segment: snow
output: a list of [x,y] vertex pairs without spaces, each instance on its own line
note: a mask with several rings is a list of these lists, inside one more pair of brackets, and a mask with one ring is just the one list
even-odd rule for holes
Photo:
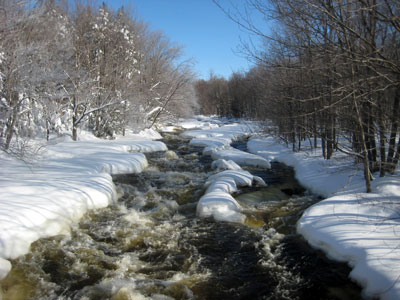
[[349,166],[353,162],[343,155],[336,154],[332,160],[324,160],[320,151],[307,151],[294,153],[284,145],[276,142],[274,138],[269,136],[261,138],[251,138],[248,142],[247,146],[250,152],[263,157],[269,161],[278,161],[294,168],[296,172],[296,177],[299,182],[312,193],[324,197],[328,197],[343,189],[351,183],[353,179],[361,177],[363,173],[358,169],[354,169]]
[[213,160],[211,167],[213,168],[211,169],[224,170],[240,170],[241,168],[240,166],[233,161],[231,160],[219,159],[214,161]]
[[[330,160],[323,160],[320,149],[293,153],[285,146],[268,136],[251,138],[246,146],[253,155],[231,148],[230,143],[239,138],[249,136],[258,129],[246,123],[227,124],[226,120],[200,116],[195,119],[181,121],[166,128],[171,131],[180,128],[189,129],[181,135],[191,139],[191,145],[205,148],[203,152],[214,158],[213,167],[218,172],[208,177],[205,193],[198,202],[197,213],[199,217],[211,217],[218,221],[243,223],[245,219],[242,207],[231,195],[242,185],[263,184],[262,180],[241,169],[240,165],[256,165],[268,168],[269,161],[280,161],[294,168],[299,182],[310,191],[326,198],[306,210],[297,225],[298,232],[304,236],[312,246],[321,249],[334,259],[346,262],[353,268],[350,277],[362,286],[365,297],[378,297],[385,300],[400,299],[400,208],[400,175],[398,171],[393,175],[375,179],[372,183],[372,193],[365,193],[362,168],[345,155],[338,153]],[[69,226],[78,221],[87,210],[104,207],[113,202],[118,196],[110,174],[142,171],[148,164],[142,152],[167,151],[166,145],[153,139],[160,138],[157,132],[149,130],[135,135],[131,131],[128,136],[111,141],[103,141],[81,133],[79,142],[53,140],[45,149],[41,158],[28,164],[0,153],[0,189],[0,278],[4,278],[11,268],[10,259],[27,253],[30,244],[39,238],[69,232]],[[167,157],[174,158],[174,152],[166,152]]]
[[230,195],[237,191],[237,186],[252,186],[253,181],[263,184],[265,184],[261,178],[254,176],[247,171],[243,170],[227,170],[213,175],[209,177],[205,185],[207,189],[204,195],[200,199],[197,205],[197,215],[200,217],[212,217],[217,221],[221,221],[243,223],[245,222],[246,216],[241,213],[242,209],[241,205]]
[[270,168],[269,162],[265,159],[259,156],[235,149],[230,146],[233,141],[248,136],[258,128],[254,124],[244,123],[236,123],[226,124],[220,121],[217,122],[212,118],[199,117],[194,120],[188,120],[179,124],[182,128],[191,129],[180,134],[184,137],[191,138],[190,145],[204,148],[203,155],[210,155],[214,161],[212,167],[218,171],[225,170],[209,177],[206,183],[207,190],[198,202],[196,211],[199,217],[212,217],[217,221],[244,223],[247,216],[241,213],[242,209],[241,205],[230,195],[236,191],[238,186],[252,186],[253,182],[260,184],[265,185],[264,181],[260,178],[251,174],[239,166],[254,166]]
[[25,254],[29,251],[30,244],[39,238],[68,233],[70,225],[79,220],[87,210],[105,207],[117,199],[117,193],[110,174],[131,173],[141,172],[147,165],[146,157],[140,152],[166,151],[167,147],[161,142],[151,140],[159,136],[155,132],[147,131],[110,141],[102,140],[83,134],[78,142],[67,141],[58,143],[52,141],[35,161],[27,163],[11,158],[4,153],[0,153],[0,161],[2,166],[0,173],[0,279],[5,277],[11,268],[9,260]]
[[207,129],[218,128],[220,124],[224,123],[223,119],[220,118],[215,116],[202,116],[200,115],[193,119],[187,119],[181,120],[176,125],[181,127],[187,130],[190,129]]
[[236,163],[241,166],[249,166],[269,169],[271,166],[269,161],[262,157],[236,149],[231,148],[227,149],[216,150],[212,152],[211,157],[216,160],[222,158],[234,161]]
[[[205,139],[216,138],[216,140],[227,141],[227,140],[232,141],[240,137],[249,135],[255,129],[247,124],[234,123],[225,125],[222,125],[217,127],[210,124],[206,123],[207,125],[203,126],[195,125],[198,127],[191,127],[196,129],[188,130],[181,134],[185,137],[192,138]],[[191,122],[187,124],[192,124]]]
[[232,141],[232,139],[227,137],[226,138],[222,137],[215,138],[209,137],[207,138],[193,138],[190,142],[189,144],[193,146],[202,147],[207,148],[205,147],[214,148],[229,146]]
[[254,124],[244,123],[222,124],[218,127],[210,126],[210,123],[206,122],[207,126],[201,126],[197,120],[195,121],[184,123],[189,128],[201,128],[199,129],[184,131],[181,135],[188,138],[191,138],[190,145],[204,148],[203,153],[205,155],[211,155],[213,160],[223,159],[230,160],[241,166],[249,166],[265,168],[270,168],[270,164],[268,160],[260,156],[245,152],[234,148],[230,146],[232,142],[240,138],[247,137],[257,130],[257,126]]
[[260,155],[269,160],[280,161],[295,168],[297,178],[301,184],[314,193],[328,198],[308,208],[298,222],[297,231],[305,237],[312,246],[322,250],[333,259],[346,262],[353,268],[349,276],[363,287],[363,295],[368,298],[378,297],[384,300],[400,299],[400,238],[400,175],[398,171],[395,175],[375,179],[372,183],[372,193],[364,193],[365,189],[361,167],[354,164],[353,160],[337,152],[331,160],[323,160],[321,150],[293,153],[286,147],[278,143],[271,137],[252,138],[248,143],[248,149],[253,153]]

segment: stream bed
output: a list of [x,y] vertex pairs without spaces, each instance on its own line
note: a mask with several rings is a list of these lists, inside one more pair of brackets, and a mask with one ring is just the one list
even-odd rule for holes
[[[351,269],[345,264],[330,261],[322,252],[312,249],[303,238],[296,233],[295,224],[305,209],[320,199],[308,193],[296,182],[292,168],[274,162],[270,170],[247,168],[252,174],[262,177],[269,186],[243,188],[234,196],[244,208],[247,218],[245,224],[225,223],[196,217],[196,204],[204,192],[204,183],[211,174],[211,158],[201,154],[202,149],[188,146],[188,141],[176,134],[164,133],[164,141],[170,151],[146,154],[150,166],[142,173],[113,176],[120,195],[118,202],[106,208],[88,212],[79,223],[72,228],[70,235],[42,239],[31,245],[31,253],[12,261],[13,269],[0,284],[3,294],[3,300],[42,299],[111,299],[115,300],[138,299],[361,299],[361,289],[347,278]],[[237,142],[232,146],[245,150],[245,142]]]

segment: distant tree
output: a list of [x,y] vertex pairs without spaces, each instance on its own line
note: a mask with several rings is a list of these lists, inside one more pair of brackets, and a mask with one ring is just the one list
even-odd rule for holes
[[232,116],[231,104],[231,100],[229,92],[228,81],[222,77],[218,77],[211,73],[208,81],[201,80],[197,82],[195,86],[196,90],[197,96],[203,109],[203,113],[208,114],[215,114],[221,116]]

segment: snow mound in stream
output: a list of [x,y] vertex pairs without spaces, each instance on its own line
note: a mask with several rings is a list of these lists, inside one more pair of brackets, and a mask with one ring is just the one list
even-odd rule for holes
[[247,171],[241,169],[241,166],[252,166],[266,168],[270,168],[270,164],[267,160],[260,156],[235,149],[230,146],[233,141],[250,135],[258,127],[253,123],[235,123],[231,124],[218,124],[222,126],[206,128],[199,126],[193,126],[194,130],[187,130],[180,135],[186,138],[191,138],[190,146],[203,147],[203,155],[210,155],[214,161],[212,164],[213,169],[221,170],[228,169],[209,177],[206,185],[207,189],[205,194],[202,196],[197,205],[197,215],[201,217],[212,217],[217,221],[222,221],[244,223],[246,218],[242,211],[242,206],[230,195],[237,191],[237,186],[251,186],[254,181],[265,186],[265,182],[260,178],[251,174]]
[[231,160],[220,159],[213,161],[211,165],[212,169],[223,170],[240,170],[241,168],[240,166],[233,161]]
[[200,199],[197,205],[197,215],[200,217],[212,217],[217,221],[221,221],[241,223],[245,223],[246,216],[240,212],[242,212],[242,206],[230,195],[237,191],[237,186],[252,186],[253,182],[257,182],[258,184],[265,185],[265,183],[259,176],[254,176],[247,171],[243,170],[227,170],[213,175],[209,177],[205,185],[207,188],[206,193]]
[[211,157],[215,160],[223,158],[227,160],[231,160],[241,166],[246,166],[264,168],[268,169],[271,168],[270,162],[266,159],[260,156],[242,151],[237,149],[232,148],[228,149],[218,149],[218,148],[211,152]]

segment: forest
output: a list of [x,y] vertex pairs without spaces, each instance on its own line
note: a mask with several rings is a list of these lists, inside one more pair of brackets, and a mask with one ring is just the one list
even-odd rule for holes
[[[0,148],[9,153],[21,153],[30,138],[37,137],[48,139],[51,135],[69,132],[73,140],[77,140],[79,130],[88,130],[98,137],[112,138],[130,128],[137,131],[152,127],[157,121],[177,118],[199,112],[203,114],[254,119],[274,126],[266,126],[266,130],[283,141],[295,151],[299,151],[306,140],[311,147],[321,147],[324,159],[330,159],[336,151],[344,152],[363,165],[367,191],[371,190],[372,173],[378,172],[382,177],[395,171],[400,158],[400,3],[396,0],[268,0],[246,0],[240,8],[232,2],[212,0],[229,18],[257,41],[244,41],[240,50],[254,65],[249,71],[235,72],[228,79],[211,74],[209,80],[197,79],[193,71],[193,61],[185,58],[183,47],[173,42],[162,32],[153,30],[130,9],[122,7],[116,11],[105,4],[97,5],[91,1],[41,0],[37,1],[17,0],[0,0]],[[265,27],[254,22],[254,12],[263,18]]]
[[[228,80],[211,74],[209,80],[196,81],[196,88],[202,113],[248,118],[271,122],[276,126],[269,127],[268,131],[283,140],[295,151],[301,150],[302,142],[309,141],[310,147],[322,147],[324,159],[330,159],[336,151],[344,152],[363,164],[367,192],[371,190],[372,173],[378,172],[382,176],[393,173],[398,165],[400,153],[400,136],[399,132],[400,110],[400,2],[396,0],[352,0],[348,1],[334,0],[246,0],[245,10],[227,6],[221,1],[214,0],[216,4],[235,22],[262,42],[260,46],[251,42],[242,43],[242,52],[256,63],[248,72],[234,73]],[[269,22],[271,29],[269,33],[254,23],[250,12],[256,12]]]
[[137,131],[150,127],[159,119],[189,115],[196,107],[193,85],[194,75],[191,61],[184,58],[183,48],[169,39],[163,32],[153,30],[129,9],[122,7],[116,11],[104,4],[96,6],[93,1],[68,1],[46,0],[35,1],[19,0],[0,0],[0,145],[2,150],[12,153],[20,153],[29,138],[40,137],[49,139],[49,135],[70,132],[72,139],[77,141],[79,129],[83,129],[94,133],[96,137],[113,138],[115,134],[123,134],[128,127]]

